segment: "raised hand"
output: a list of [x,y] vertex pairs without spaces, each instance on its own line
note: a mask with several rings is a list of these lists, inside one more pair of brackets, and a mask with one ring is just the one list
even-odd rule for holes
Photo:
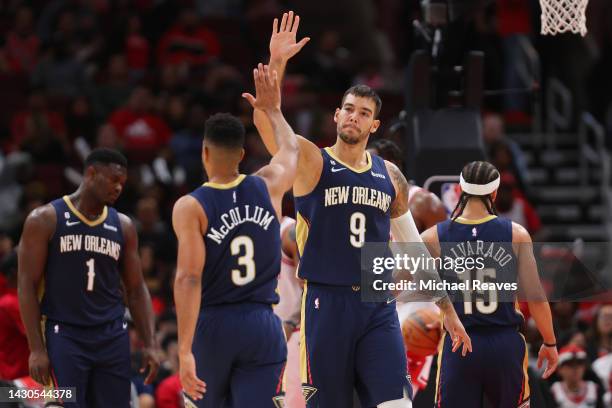
[[296,43],[296,37],[300,19],[298,15],[294,15],[293,10],[288,13],[284,13],[279,27],[278,17],[273,20],[273,28],[269,46],[270,50],[270,56],[271,60],[278,59],[286,62],[289,59],[299,52],[310,39],[308,36]]
[[274,110],[280,110],[281,100],[280,91],[280,87],[276,70],[271,72],[270,71],[269,66],[260,63],[253,71],[256,94],[255,98],[251,93],[243,93],[242,96],[250,103],[253,108],[265,111]]

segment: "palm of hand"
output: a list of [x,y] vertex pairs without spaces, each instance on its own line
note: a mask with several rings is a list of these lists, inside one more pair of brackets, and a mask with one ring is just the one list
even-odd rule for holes
[[270,43],[270,51],[271,57],[277,57],[285,59],[288,59],[292,57],[298,52],[300,48],[296,42],[296,36],[294,32],[288,31],[273,34]]

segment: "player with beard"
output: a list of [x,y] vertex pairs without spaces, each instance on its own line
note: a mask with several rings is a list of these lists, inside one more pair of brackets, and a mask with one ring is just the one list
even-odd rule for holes
[[[401,408],[412,406],[405,396],[411,392],[406,374],[406,359],[400,327],[394,303],[361,302],[361,250],[366,242],[388,242],[392,227],[393,235],[405,242],[421,242],[408,207],[408,183],[397,166],[365,151],[370,134],[376,132],[380,125],[379,115],[382,103],[375,91],[364,85],[356,85],[347,90],[334,114],[338,138],[333,146],[320,149],[304,137],[298,137],[300,148],[297,175],[293,185],[297,214],[296,238],[300,256],[299,277],[305,280],[301,323],[301,371],[304,395],[309,407],[352,407],[354,386],[364,407]],[[285,70],[286,62],[304,46],[308,39],[295,42],[300,18],[292,13],[284,13],[280,26],[275,18],[270,46],[270,66],[280,74]],[[448,297],[440,297],[438,303],[445,312],[445,324],[451,334],[456,350],[463,344],[463,353],[472,347]],[[273,154],[278,150],[269,121],[264,112],[255,109],[254,121],[269,152]]]

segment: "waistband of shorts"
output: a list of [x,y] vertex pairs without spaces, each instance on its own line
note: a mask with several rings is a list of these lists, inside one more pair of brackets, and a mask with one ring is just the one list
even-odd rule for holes
[[360,293],[361,289],[361,285],[351,285],[353,286],[345,285],[333,285],[307,281],[306,283],[308,288],[318,289],[321,290],[339,293]]
[[67,322],[61,321],[46,317],[44,318],[44,322],[47,327],[54,325],[58,325],[62,327],[67,327],[78,330],[94,332],[103,331],[108,328],[117,326],[128,322],[124,319],[124,315],[113,319],[106,322],[100,323],[93,325],[79,325]]
[[264,310],[268,310],[272,311],[272,305],[268,303],[256,302],[238,302],[236,303],[226,303],[210,305],[203,305],[201,308],[202,311],[210,312],[219,311],[230,311],[228,310],[241,311]]
[[494,332],[497,333],[519,333],[519,327],[514,325],[506,325],[508,326],[500,325],[491,325],[483,326],[479,325],[475,326],[466,327],[466,331],[470,334],[485,334]]

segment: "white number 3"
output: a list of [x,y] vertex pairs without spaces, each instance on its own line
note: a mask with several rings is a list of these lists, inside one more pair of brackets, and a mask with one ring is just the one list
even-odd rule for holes
[[238,286],[243,286],[254,280],[256,273],[256,267],[253,259],[254,253],[254,247],[252,239],[247,236],[238,236],[232,240],[230,246],[231,254],[236,256],[241,254],[241,247],[244,247],[244,254],[238,258],[238,264],[246,267],[244,272],[238,269],[232,269],[231,274],[231,278],[233,283]]

